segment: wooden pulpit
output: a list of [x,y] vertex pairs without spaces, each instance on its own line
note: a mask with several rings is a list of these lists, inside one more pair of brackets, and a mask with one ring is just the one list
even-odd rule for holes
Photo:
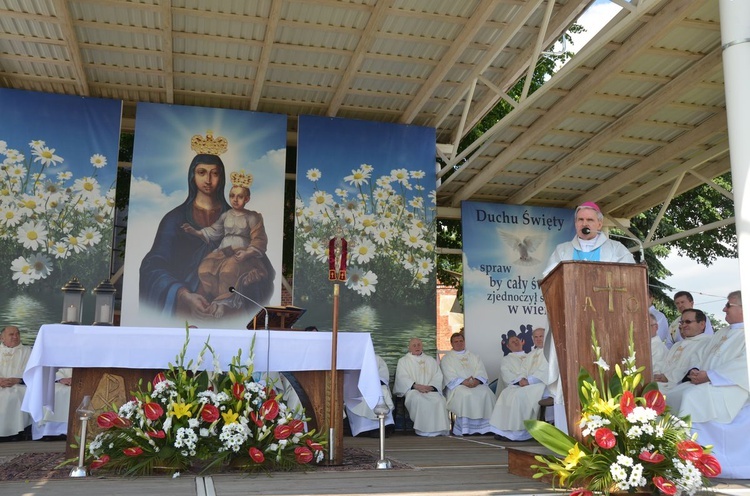
[[609,376],[614,373],[614,366],[628,356],[629,330],[633,328],[637,365],[646,367],[643,373],[645,382],[651,381],[651,355],[648,313],[647,270],[646,265],[579,261],[564,261],[557,265],[540,283],[547,308],[549,323],[554,340],[564,398],[568,429],[571,436],[582,439],[578,423],[580,419],[580,404],[576,379],[582,366],[593,376],[598,379],[598,372],[592,347],[591,332],[593,324],[600,347],[602,357],[610,367]]

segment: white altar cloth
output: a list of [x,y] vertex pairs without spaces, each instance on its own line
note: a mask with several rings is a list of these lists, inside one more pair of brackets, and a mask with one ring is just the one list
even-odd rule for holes
[[[56,369],[62,367],[91,367],[145,369],[165,368],[169,362],[173,364],[185,341],[185,329],[128,327],[84,326],[50,324],[41,326],[23,376],[27,388],[22,407],[36,421],[42,420],[45,406],[54,412],[54,386]],[[196,359],[207,338],[225,372],[231,360],[242,348],[242,364],[246,361],[253,336],[255,336],[254,355],[254,368],[255,372],[275,371],[279,372],[290,371],[331,370],[331,332],[321,332],[209,329],[190,329],[190,339],[184,363]],[[372,408],[377,404],[381,391],[376,360],[370,333],[341,332],[337,334],[337,369],[344,371],[344,400],[363,397]],[[213,369],[213,358],[207,350],[201,369]],[[267,356],[271,364],[267,368]]]

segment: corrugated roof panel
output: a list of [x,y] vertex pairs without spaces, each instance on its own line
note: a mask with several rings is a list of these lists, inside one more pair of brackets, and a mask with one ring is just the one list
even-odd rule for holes
[[293,45],[310,46],[324,48],[328,48],[351,51],[355,50],[360,39],[359,32],[354,30],[347,34],[336,31],[327,31],[324,29],[313,28],[302,25],[291,27],[292,26],[279,25],[276,31],[276,40],[281,43]]
[[371,9],[367,7],[349,6],[345,3],[338,5],[291,1],[283,3],[281,11],[281,18],[285,20],[299,23],[302,25],[311,25],[345,27],[354,28],[358,30],[363,29],[366,25],[370,17]]
[[[237,15],[231,19],[219,18],[211,18],[203,14],[196,13],[189,15],[179,15],[173,16],[173,29],[176,37],[181,33],[192,33],[220,37],[215,42],[230,43],[236,39],[238,43],[247,40],[263,41],[265,37],[267,27],[266,20],[254,17],[244,17]],[[207,38],[206,42],[211,41]]]
[[248,15],[267,15],[268,13],[271,0],[255,0],[251,1],[241,0],[172,0],[172,7],[177,7],[198,13],[208,15],[212,13],[223,14]]

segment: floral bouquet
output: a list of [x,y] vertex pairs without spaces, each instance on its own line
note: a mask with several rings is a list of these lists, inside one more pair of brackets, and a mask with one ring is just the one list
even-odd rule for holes
[[613,492],[658,492],[670,496],[679,493],[693,495],[707,484],[706,477],[714,477],[721,473],[720,464],[714,456],[691,437],[689,418],[678,418],[670,413],[663,395],[654,382],[640,388],[643,367],[636,367],[632,325],[630,331],[629,356],[617,365],[607,385],[604,375],[610,368],[601,356],[601,350],[592,324],[592,342],[598,370],[598,383],[582,366],[578,379],[581,414],[580,426],[582,437],[581,443],[548,423],[532,420],[526,421],[526,426],[533,438],[562,458],[540,456],[534,457],[542,465],[532,465],[537,471],[535,478],[551,474],[565,487],[578,487],[571,493],[578,496],[591,496],[594,491],[606,494]]
[[184,365],[190,330],[175,365],[171,364],[143,388],[141,382],[133,398],[118,409],[100,414],[97,418],[97,425],[101,430],[87,447],[92,458],[90,469],[105,467],[128,474],[149,474],[155,469],[179,471],[189,469],[207,471],[229,465],[247,470],[268,469],[288,469],[324,460],[324,439],[313,430],[307,432],[302,412],[290,411],[280,394],[275,393],[272,383],[264,385],[253,380],[253,341],[246,363],[241,363],[241,349],[233,359],[226,374],[221,371],[214,353],[214,371],[198,370],[207,351],[213,352],[207,340],[196,360]]

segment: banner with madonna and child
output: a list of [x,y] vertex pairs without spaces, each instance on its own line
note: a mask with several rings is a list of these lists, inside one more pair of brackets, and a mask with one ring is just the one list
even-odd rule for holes
[[243,328],[259,309],[258,305],[233,292],[230,287],[261,305],[280,304],[284,181],[286,154],[286,116],[236,110],[138,103],[133,158],[122,308],[122,325],[148,327],[182,327],[187,322],[198,327]]
[[0,89],[0,229],[0,322],[20,327],[23,344],[33,344],[40,325],[62,321],[63,286],[75,277],[83,288],[82,322],[88,324],[94,321],[94,296],[90,291],[110,276],[120,120],[122,101],[114,100],[6,89]]
[[532,345],[531,335],[534,328],[547,326],[546,307],[539,284],[548,260],[557,244],[571,240],[575,236],[574,211],[567,209],[469,202],[462,202],[464,308],[466,348],[478,355],[484,362],[491,381],[499,376],[501,357],[508,353],[507,340],[512,336],[519,336],[525,341],[524,350],[528,352]]

